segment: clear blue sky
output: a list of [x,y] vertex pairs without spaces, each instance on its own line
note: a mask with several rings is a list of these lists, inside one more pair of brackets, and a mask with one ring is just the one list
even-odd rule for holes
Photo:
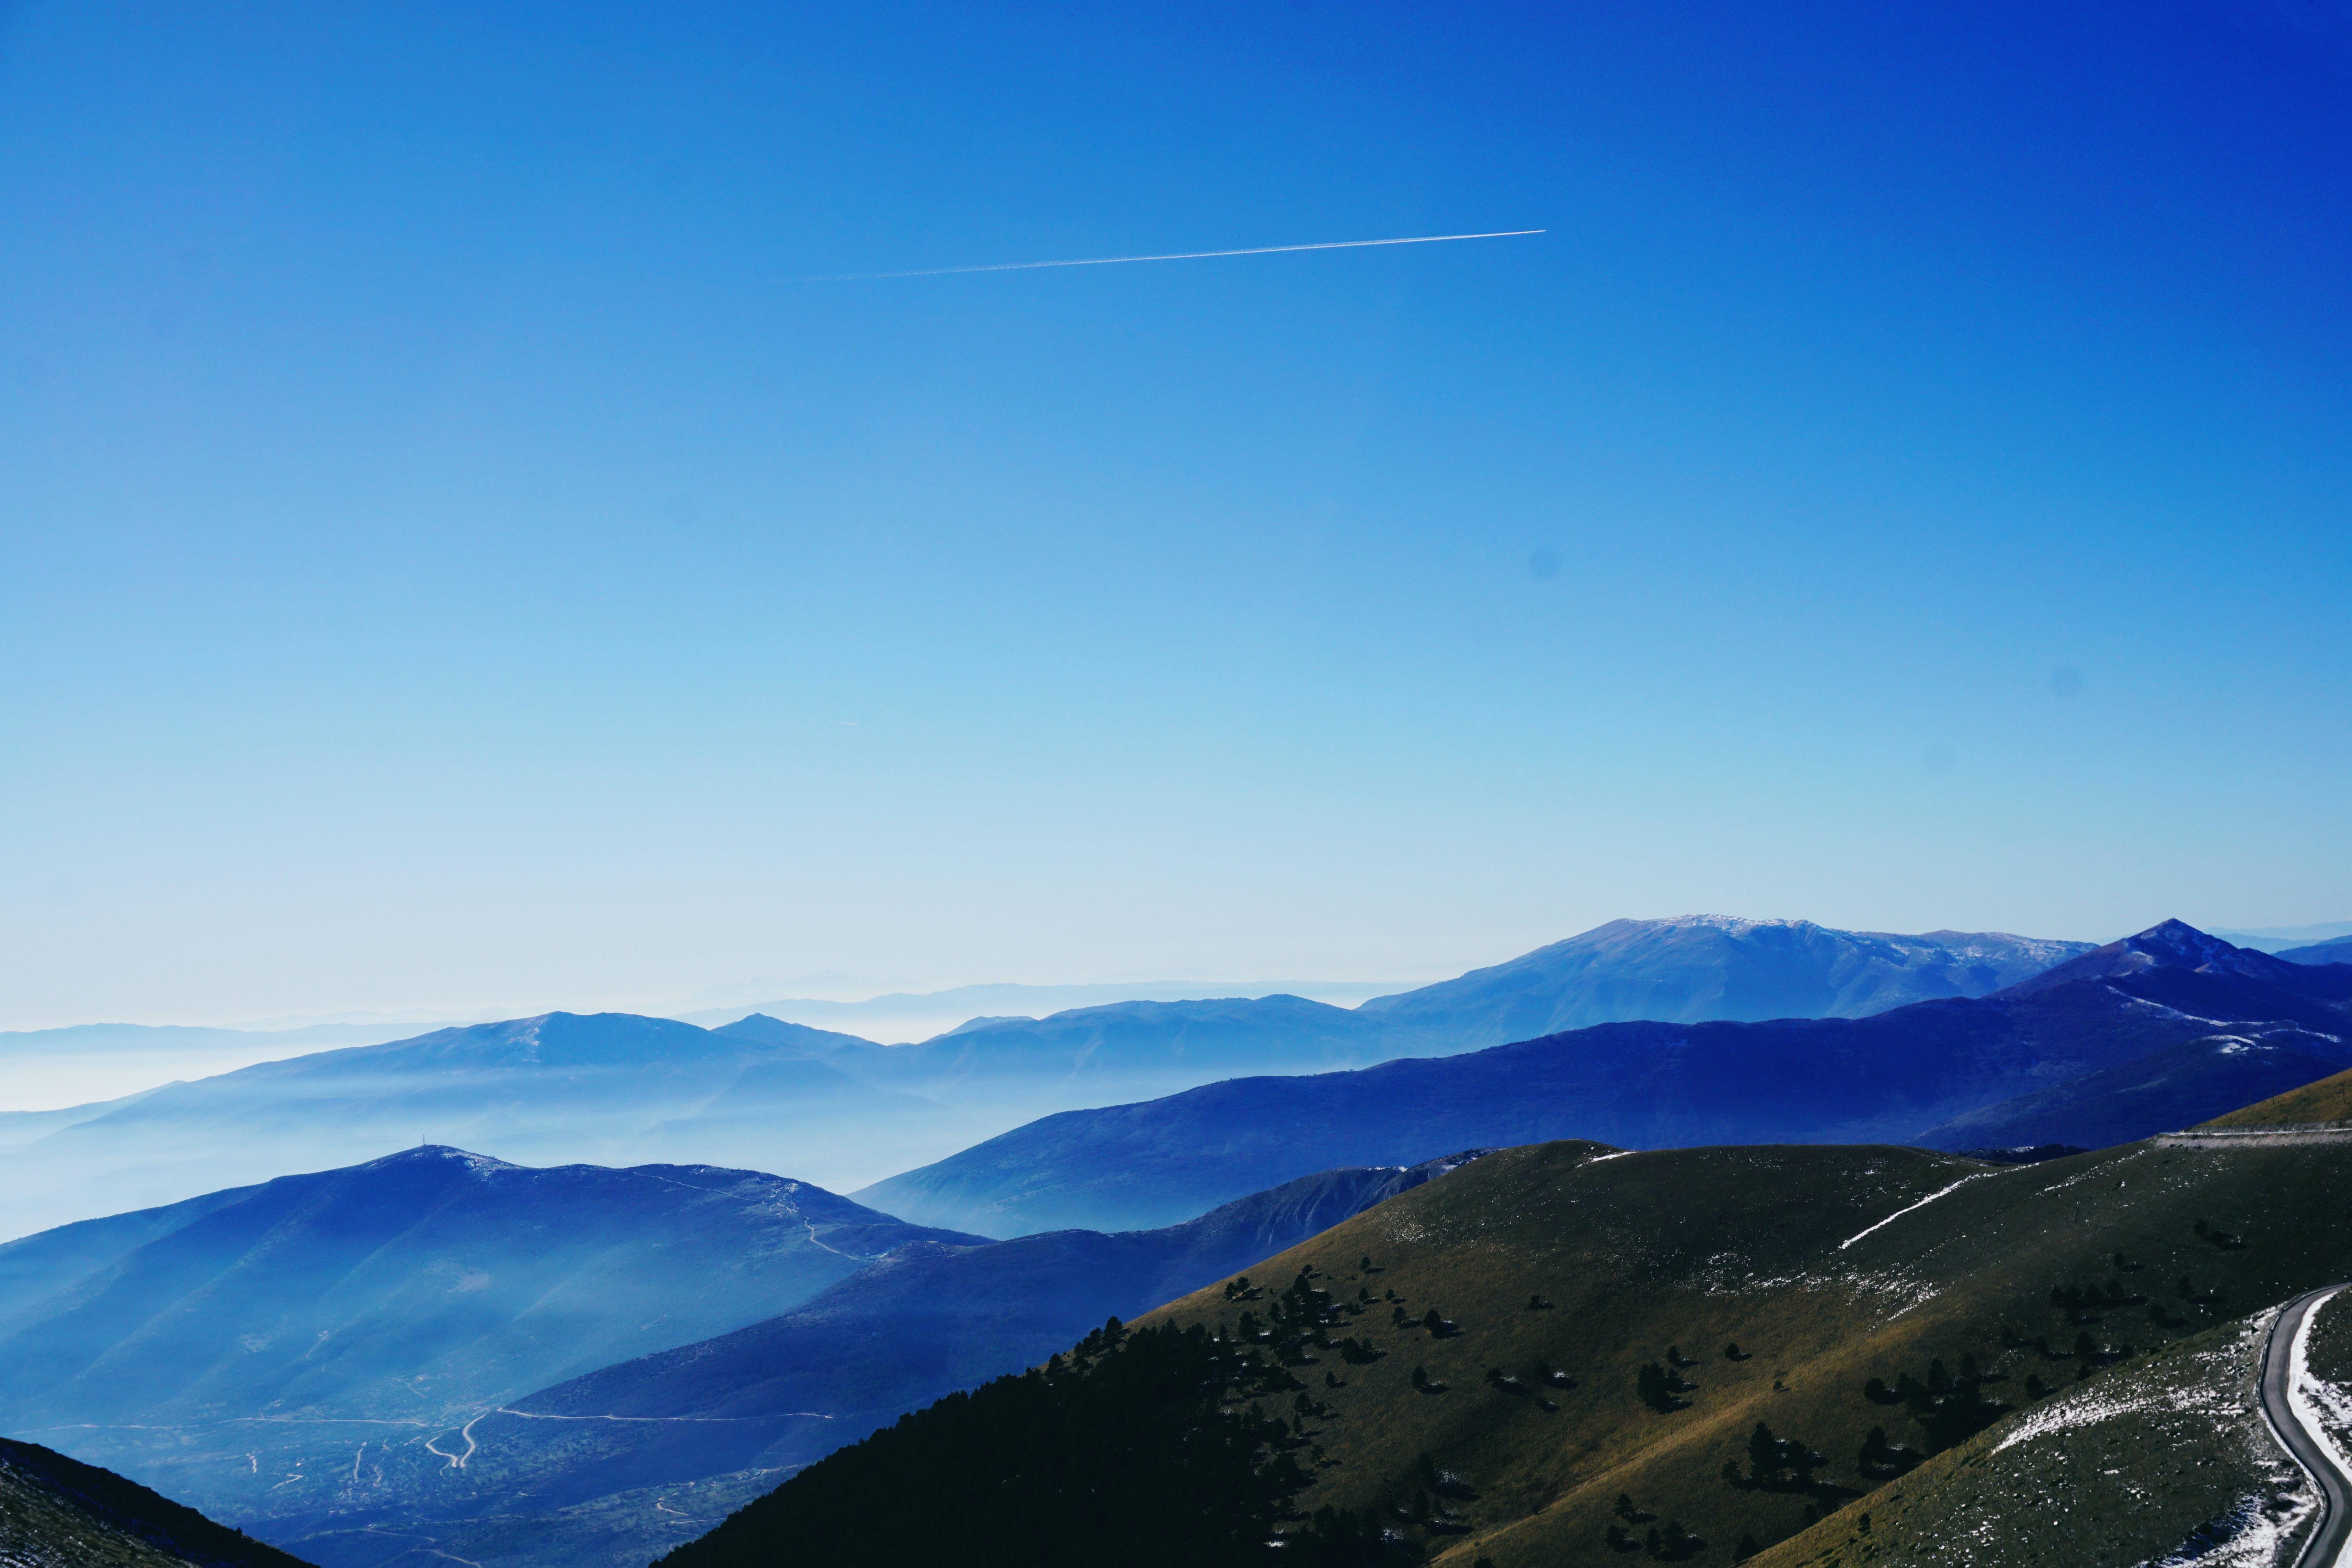
[[[1702,910],[2104,938],[2168,917],[2260,926],[2352,918],[2352,9],[2338,0],[2095,7],[1214,5],[7,5],[0,20],[0,1028],[101,1018],[205,1020],[355,1007],[645,1004],[756,976],[843,986],[1144,976],[1431,976],[1613,918]],[[1540,238],[844,283],[811,275],[1538,226]]]

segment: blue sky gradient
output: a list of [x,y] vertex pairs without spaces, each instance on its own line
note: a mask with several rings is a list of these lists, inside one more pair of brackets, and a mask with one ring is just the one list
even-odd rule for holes
[[[755,976],[833,990],[1164,975],[1435,977],[1620,916],[1722,911],[2104,939],[2169,916],[2238,927],[2347,919],[2352,780],[2352,7],[2327,0],[2145,7],[1352,6],[1312,4],[1105,7],[10,5],[0,30],[0,1028],[111,1018],[204,1021],[358,1007],[646,1005]],[[809,276],[1534,226],[1541,237],[1142,265],[822,283]]]

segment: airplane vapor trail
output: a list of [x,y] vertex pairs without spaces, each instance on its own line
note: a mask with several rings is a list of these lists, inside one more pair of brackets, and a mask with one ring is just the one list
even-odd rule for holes
[[1422,244],[1537,235],[1547,232],[1542,229],[1518,230],[1339,241],[1182,253],[1017,262],[793,279],[798,282],[853,281],[1144,262],[1225,258],[1318,250]]

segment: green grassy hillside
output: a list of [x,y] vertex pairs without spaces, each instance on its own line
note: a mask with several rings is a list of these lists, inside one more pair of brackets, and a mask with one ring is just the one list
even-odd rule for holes
[[[1282,1504],[1293,1528],[1324,1507],[1396,1531],[1396,1550],[1468,1568],[1620,1563],[1639,1557],[1718,1563],[1772,1551],[1771,1564],[1824,1560],[1869,1511],[1895,1537],[1928,1541],[1949,1521],[2008,1519],[1980,1561],[2032,1563],[2043,1522],[1998,1488],[1969,1497],[1937,1485],[2062,1403],[2196,1385],[2216,1411],[2248,1396],[2229,1324],[2301,1289],[2352,1275],[2352,1150],[2170,1151],[2139,1144],[2031,1167],[1995,1167],[1915,1150],[1804,1145],[1607,1153],[1587,1143],[1507,1150],[1353,1218],[1234,1280],[1171,1304],[1139,1327],[1201,1330],[1201,1342],[1250,1350],[1282,1375],[1223,1394],[1227,1419],[1276,1416],[1265,1455],[1290,1457],[1311,1480]],[[2139,1461],[2090,1465],[2099,1446],[2000,1451],[2052,1459],[2045,1500],[2100,1549],[2068,1562],[2160,1559],[2272,1484],[2243,1424],[2213,1418],[2161,1427]],[[715,1564],[795,1560],[782,1548],[862,1494],[838,1479],[863,1464],[908,1497],[930,1494],[958,1449],[934,1431],[919,1446],[892,1431],[790,1482],[678,1561]],[[1001,1558],[976,1531],[970,1561],[1056,1561],[1057,1509],[1043,1501],[1025,1515],[1025,1544]],[[1199,1563],[1275,1560],[1260,1547],[1238,1546]],[[1846,1568],[1886,1552],[1876,1540],[1837,1554]]]
[[214,1522],[196,1512],[111,1473],[34,1445],[0,1440],[0,1563],[10,1568],[307,1568],[299,1560]]
[[2263,1126],[2352,1121],[2352,1069],[2283,1093],[2204,1123],[2207,1127]]
[[2209,1568],[2263,1568],[2289,1561],[2315,1519],[2313,1490],[2268,1433],[2254,1394],[2263,1333],[2274,1313],[2267,1310],[2116,1368],[2010,1418],[1753,1561],[1753,1568],[2020,1568],[2061,1563],[2068,1568],[2129,1568],[2154,1556],[2149,1542],[2170,1542],[2181,1555],[2200,1547]]
[[[1428,1540],[1442,1561],[1490,1556],[1499,1566],[1608,1558],[1618,1496],[1707,1542],[1690,1554],[1727,1562],[1742,1545],[1779,1542],[1885,1484],[1859,1463],[1873,1426],[1893,1446],[1926,1451],[1970,1425],[1948,1413],[1943,1432],[1864,1388],[1978,1367],[1981,1405],[2032,1406],[2035,1388],[2111,1377],[2129,1361],[2245,1310],[2352,1271],[2352,1151],[2168,1152],[2143,1145],[2003,1171],[1914,1151],[1811,1147],[1667,1151],[1595,1161],[1574,1144],[1507,1152],[1335,1229],[1264,1267],[1265,1279],[1318,1269],[1335,1295],[1403,1296],[1408,1318],[1433,1308],[1460,1326],[1444,1340],[1417,1328],[1369,1333],[1389,1353],[1330,1392],[1329,1457],[1317,1500],[1418,1512],[1416,1466],[1423,1452],[1480,1493],[1460,1509],[1467,1532]],[[1748,1442],[1759,1420],[1824,1458],[1809,1490],[1796,1476],[1752,1481]],[[1645,1363],[1695,1385],[1663,1415],[1643,1405],[1636,1387]],[[1213,1291],[1171,1307],[1175,1321],[1219,1321],[1234,1310]],[[1534,1380],[1548,1364],[1578,1381],[1542,1408]],[[2158,1557],[2177,1544],[2152,1513],[2133,1537]],[[1489,1368],[1520,1380],[1525,1393],[1488,1381]],[[1414,1369],[1448,1391],[1415,1392]]]

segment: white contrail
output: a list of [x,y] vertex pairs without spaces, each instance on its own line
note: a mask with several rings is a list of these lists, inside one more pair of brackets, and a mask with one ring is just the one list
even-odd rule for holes
[[1044,268],[1235,257],[1344,248],[1408,245],[1537,235],[1547,232],[1542,229],[1533,229],[1314,243],[1184,253],[1016,262],[947,268],[800,278],[795,282],[867,280]]

